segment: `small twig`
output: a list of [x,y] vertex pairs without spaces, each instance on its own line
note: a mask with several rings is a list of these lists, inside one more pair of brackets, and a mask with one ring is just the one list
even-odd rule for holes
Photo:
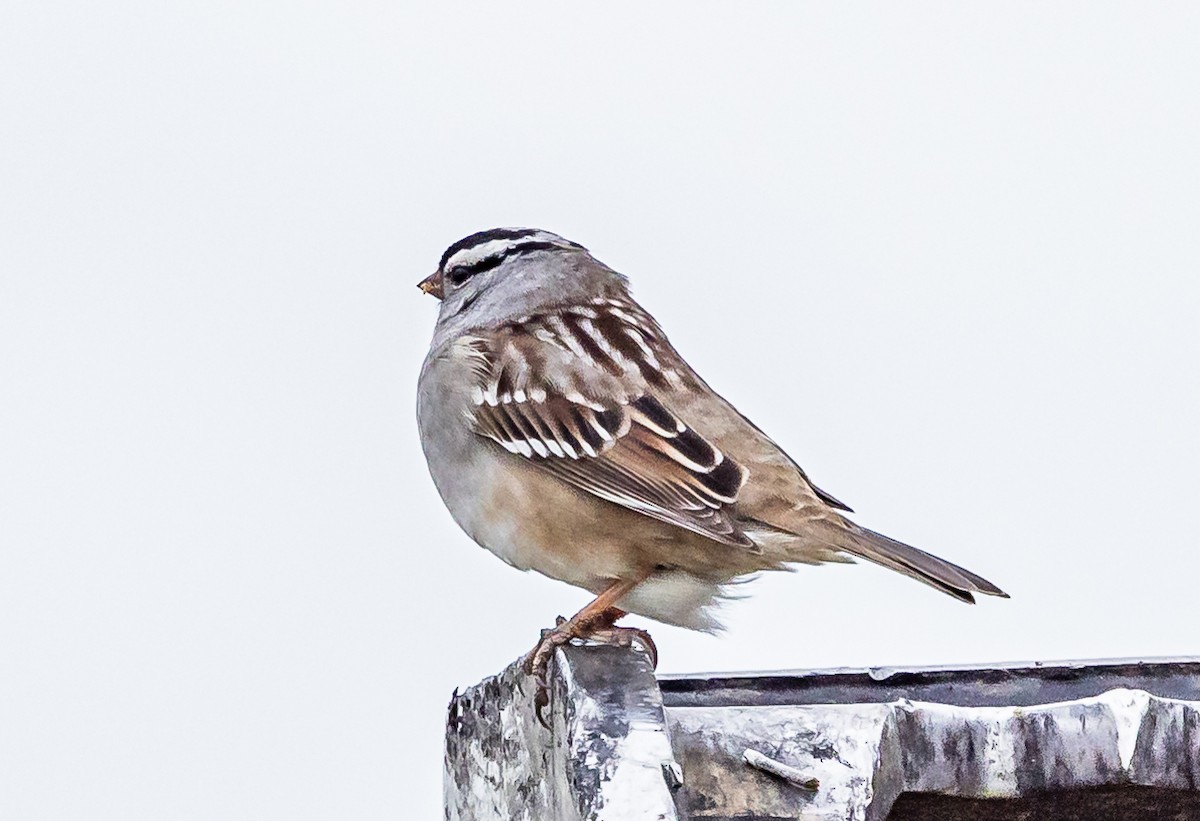
[[819,787],[819,782],[817,778],[807,776],[795,768],[770,758],[753,749],[746,749],[743,754],[743,759],[748,765],[782,779],[795,786],[808,791],[816,791]]

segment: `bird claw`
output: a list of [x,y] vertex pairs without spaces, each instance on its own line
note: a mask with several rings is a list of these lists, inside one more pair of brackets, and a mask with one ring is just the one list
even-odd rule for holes
[[535,715],[539,723],[547,730],[551,729],[550,725],[543,712],[544,709],[548,706],[550,701],[548,688],[543,682],[539,682],[534,697],[534,703]]
[[534,679],[535,686],[534,699],[535,714],[540,724],[547,729],[551,729],[543,713],[544,708],[550,703],[548,673],[550,661],[556,649],[566,644],[579,635],[576,626],[559,615],[556,620],[556,627],[542,630],[540,641],[525,657],[522,662],[522,668],[525,674]]
[[656,669],[658,662],[658,653],[656,644],[648,632],[644,629],[632,627],[618,627],[614,626],[602,630],[598,630],[588,636],[588,640],[619,647],[632,647],[635,640],[640,642],[650,659],[652,668]]
[[534,708],[538,722],[547,729],[551,729],[543,711],[550,703],[549,666],[556,650],[577,638],[620,647],[632,647],[635,640],[641,643],[650,659],[653,668],[657,668],[658,656],[656,644],[646,630],[632,627],[616,627],[609,621],[602,622],[598,620],[580,624],[558,616],[555,628],[542,629],[540,641],[522,660],[522,671],[534,680]]

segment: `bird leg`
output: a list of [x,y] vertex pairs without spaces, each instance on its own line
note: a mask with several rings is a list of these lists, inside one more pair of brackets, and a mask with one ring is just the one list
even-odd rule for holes
[[525,673],[534,678],[536,687],[534,696],[535,712],[540,723],[550,729],[541,711],[549,704],[548,666],[555,650],[575,639],[593,639],[620,646],[630,646],[636,637],[645,645],[654,665],[657,666],[657,648],[647,632],[636,628],[617,628],[614,623],[627,613],[613,605],[642,580],[618,580],[604,590],[591,602],[569,619],[557,618],[555,628],[543,630],[541,640],[524,658],[522,666]]

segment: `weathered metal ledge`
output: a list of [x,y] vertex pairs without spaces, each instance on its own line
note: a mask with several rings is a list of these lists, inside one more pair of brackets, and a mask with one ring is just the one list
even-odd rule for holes
[[666,706],[748,706],[888,702],[903,698],[964,706],[1024,706],[1083,698],[1115,689],[1144,689],[1160,696],[1184,700],[1200,700],[1200,658],[1058,661],[927,667],[884,667],[712,674],[660,675],[658,679]]
[[647,658],[637,649],[571,646],[558,653],[548,731],[535,722],[529,685],[514,667],[460,694],[451,703],[446,742],[445,794],[447,819],[562,819],[566,821],[637,819],[935,819],[1200,818],[1200,659],[1061,663],[925,669],[885,669],[654,678]]
[[532,682],[520,671],[518,663],[453,697],[448,712],[445,753],[444,788],[446,818],[456,821],[558,821],[645,819],[664,821],[678,818],[671,791],[681,777],[669,743],[661,696],[649,658],[639,649],[598,646],[560,648],[553,670],[548,730],[539,723],[534,712]]

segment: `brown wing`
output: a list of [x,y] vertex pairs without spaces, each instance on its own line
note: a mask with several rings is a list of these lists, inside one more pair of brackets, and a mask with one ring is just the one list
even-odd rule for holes
[[653,349],[655,335],[638,321],[653,321],[631,313],[634,308],[599,310],[604,306],[584,306],[524,320],[468,342],[477,361],[477,381],[471,413],[475,431],[509,451],[580,489],[631,510],[695,532],[722,543],[751,548],[754,544],[739,528],[731,509],[746,478],[746,470],[691,428],[651,392],[652,382],[680,378]]

